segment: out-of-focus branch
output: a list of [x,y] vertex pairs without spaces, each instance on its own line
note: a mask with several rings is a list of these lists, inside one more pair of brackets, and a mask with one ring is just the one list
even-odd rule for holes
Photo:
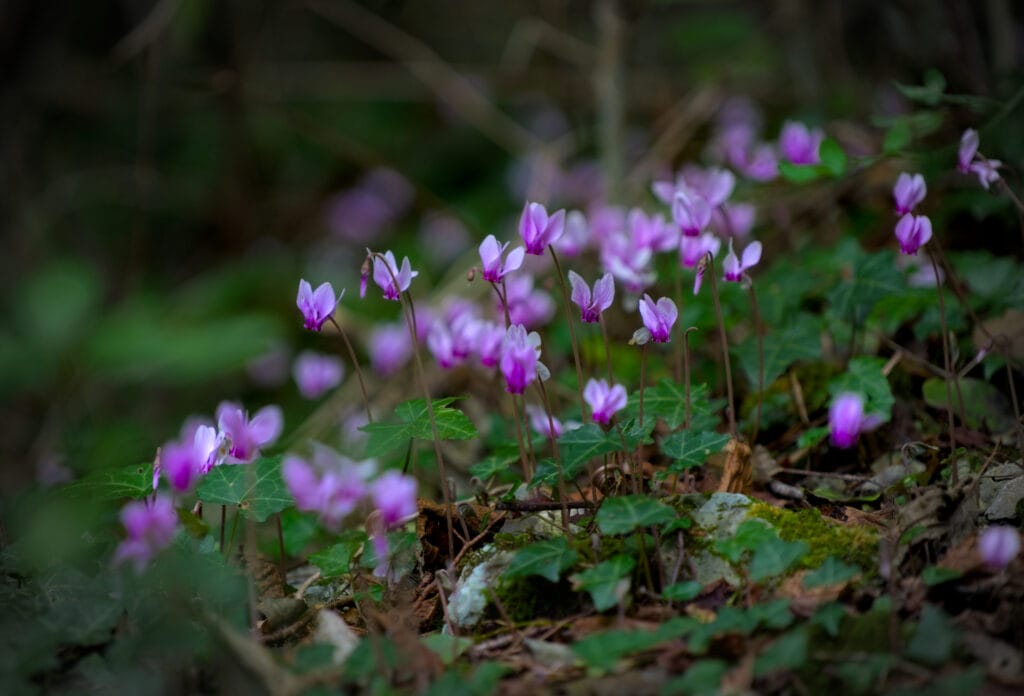
[[594,76],[594,81],[598,107],[601,161],[608,185],[609,200],[615,202],[621,198],[624,169],[624,131],[625,109],[623,51],[625,28],[624,22],[618,12],[617,0],[600,0],[595,8],[595,19],[598,31],[597,61]]

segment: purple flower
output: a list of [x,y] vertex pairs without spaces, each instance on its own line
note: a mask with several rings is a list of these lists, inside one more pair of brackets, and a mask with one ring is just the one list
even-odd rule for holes
[[291,455],[285,457],[281,471],[282,477],[296,503],[298,511],[316,512],[321,522],[330,530],[336,530],[344,518],[353,511],[368,491],[365,481],[377,467],[374,459],[357,463],[322,446],[316,446],[312,464],[301,458]]
[[925,180],[921,174],[911,174],[904,172],[899,175],[893,191],[896,213],[902,216],[912,211],[925,197],[927,190]]
[[475,339],[475,352],[483,366],[489,368],[497,366],[500,360],[505,332],[504,327],[496,323],[480,320],[476,321]]
[[695,268],[700,261],[709,253],[713,256],[717,256],[722,242],[714,234],[705,233],[696,237],[685,236],[681,240],[679,249],[681,265],[687,268]]
[[479,252],[482,263],[482,274],[485,279],[493,283],[498,283],[506,274],[516,270],[522,265],[525,253],[524,247],[517,247],[510,251],[503,263],[502,255],[509,244],[500,245],[493,234],[487,236],[479,246]]
[[300,279],[296,304],[305,318],[304,328],[315,331],[320,331],[323,325],[333,314],[338,303],[344,295],[344,289],[336,299],[333,288],[329,282],[322,283],[314,292],[306,280]]
[[161,450],[158,462],[154,468],[154,483],[156,483],[157,469],[161,472],[175,491],[184,493],[192,489],[199,479],[218,463],[221,440],[215,428],[205,425],[201,425],[196,428],[192,437],[166,443]]
[[755,148],[752,154],[744,159],[742,163],[737,165],[737,169],[746,177],[755,181],[770,181],[778,177],[778,158],[774,148],[768,144],[762,144]]
[[618,279],[629,292],[638,293],[653,284],[656,278],[656,274],[650,267],[652,256],[652,250],[644,248],[638,249],[634,247],[630,238],[626,233],[620,232],[607,237],[601,247],[601,260],[603,269]]
[[670,341],[672,328],[678,316],[678,311],[673,301],[667,297],[660,298],[657,303],[646,293],[639,302],[639,310],[645,326],[650,333],[651,338],[654,342],[663,343]]
[[927,216],[916,216],[907,212],[897,223],[895,229],[895,235],[897,239],[902,253],[910,255],[916,254],[919,248],[930,240],[932,233],[932,228],[930,220]]
[[[556,306],[549,294],[540,289],[534,290],[534,280],[532,276],[527,274],[519,274],[506,280],[506,300],[508,304],[508,312],[512,324],[522,324],[528,328],[535,328],[543,325],[549,321],[555,312]],[[499,315],[503,315],[504,311],[501,307],[498,299],[496,310]]]
[[417,514],[417,483],[416,479],[394,470],[389,470],[382,474],[371,486],[371,494],[375,507],[380,513],[386,528],[391,529]]
[[589,232],[587,220],[583,213],[577,210],[572,210],[567,213],[563,235],[552,243],[558,253],[570,257],[578,256],[587,248],[589,241]]
[[308,399],[316,399],[340,383],[344,374],[344,368],[342,362],[334,357],[311,351],[304,351],[297,356],[293,368],[293,375],[301,395]]
[[725,237],[744,238],[748,236],[754,224],[756,217],[756,209],[752,204],[734,203],[732,204],[724,204],[712,212],[711,229]]
[[970,166],[974,159],[979,147],[979,136],[977,131],[973,129],[966,129],[962,135],[958,151],[958,170],[967,174],[970,170]]
[[1005,526],[993,526],[984,530],[978,537],[978,550],[984,563],[990,567],[997,570],[1005,569],[1019,553],[1021,546],[1020,535],[1016,529]]
[[860,433],[869,431],[877,427],[881,422],[881,417],[874,415],[864,416],[864,399],[857,393],[842,393],[837,395],[830,408],[829,417],[829,423],[832,443],[839,448],[851,448],[856,442]]
[[584,397],[592,411],[592,417],[595,422],[605,425],[609,423],[613,415],[627,405],[627,394],[624,386],[617,384],[610,386],[606,380],[602,379],[598,380],[590,379],[584,388]]
[[551,244],[561,237],[564,231],[565,219],[565,210],[559,210],[550,216],[544,206],[538,203],[526,203],[519,224],[519,231],[526,247],[526,253],[537,255],[543,254],[547,246]]
[[404,257],[401,269],[397,265],[393,252],[389,250],[383,254],[383,260],[380,255],[373,255],[373,277],[376,284],[383,290],[385,299],[398,301],[401,293],[408,290],[412,279],[418,275],[418,271],[412,271],[408,257]]
[[439,322],[432,327],[426,342],[428,349],[442,369],[449,369],[459,364],[462,360],[455,354],[453,337],[447,325]]
[[130,560],[136,572],[141,573],[152,558],[161,550],[170,544],[177,528],[178,518],[172,502],[168,497],[158,496],[152,501],[133,501],[126,504],[120,512],[120,519],[126,531],[126,538],[119,544],[114,557],[115,564]]
[[527,404],[526,411],[530,421],[531,426],[535,432],[549,438],[553,437],[557,438],[561,436],[563,432],[563,427],[560,421],[556,417],[551,416],[549,421],[549,415],[547,411],[533,404]]
[[595,323],[599,321],[601,313],[609,308],[614,298],[614,281],[611,273],[606,273],[594,283],[593,292],[584,279],[574,271],[570,270],[568,275],[572,289],[571,300],[581,308],[581,320],[586,323]]
[[649,249],[653,252],[661,252],[673,249],[678,245],[679,232],[672,226],[667,225],[661,214],[648,215],[642,210],[638,208],[632,208],[627,217],[627,230],[633,244],[636,248]]
[[970,171],[977,175],[980,184],[988,191],[991,184],[999,180],[1000,176],[997,170],[1002,164],[999,160],[987,159],[981,159],[971,164]]
[[273,442],[279,437],[283,427],[283,415],[281,409],[274,405],[267,406],[258,411],[250,421],[247,414],[239,404],[230,402],[221,402],[216,411],[219,430],[228,442],[228,463],[245,463],[253,461],[260,454],[260,448]]
[[368,352],[371,364],[375,372],[383,376],[391,375],[404,365],[412,355],[413,348],[407,327],[403,324],[383,324],[375,327],[369,335],[368,344]]
[[525,390],[526,386],[537,378],[537,368],[540,352],[540,337],[535,331],[528,334],[525,327],[521,324],[514,324],[507,329],[503,342],[500,363],[500,369],[506,381],[506,389],[509,393],[522,394]]
[[803,123],[792,121],[786,121],[779,136],[779,148],[783,156],[792,163],[797,165],[816,164],[820,162],[819,151],[821,143],[824,139],[824,133],[819,129],[810,130]]
[[738,259],[733,249],[732,241],[730,238],[729,243],[729,251],[723,262],[723,268],[724,280],[730,282],[740,282],[746,270],[752,267],[758,263],[761,257],[762,251],[762,246],[759,241],[755,241],[749,244],[744,250],[742,254],[742,260]]
[[698,236],[710,223],[712,212],[712,207],[703,197],[694,191],[678,190],[672,202],[673,218],[685,236]]
[[692,164],[684,167],[680,174],[681,181],[691,190],[706,200],[711,207],[715,208],[725,203],[732,194],[735,186],[735,176],[727,169],[713,167],[705,169]]

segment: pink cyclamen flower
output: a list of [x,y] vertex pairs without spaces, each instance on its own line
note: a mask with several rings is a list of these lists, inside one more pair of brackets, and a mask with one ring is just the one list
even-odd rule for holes
[[545,207],[538,203],[526,203],[519,224],[519,232],[525,244],[525,252],[536,256],[543,254],[546,248],[561,237],[564,231],[566,213],[564,209],[558,211],[549,216]]
[[154,474],[154,483],[156,483],[156,468],[160,470],[172,488],[178,492],[188,492],[212,468],[219,463],[221,439],[213,427],[205,425],[197,426],[192,437],[166,443],[161,450]]
[[273,442],[278,438],[283,428],[283,412],[278,406],[270,405],[259,410],[251,420],[239,403],[223,402],[218,407],[216,413],[219,429],[228,443],[228,453],[227,462],[232,463],[245,463],[253,461],[260,453],[260,448]]
[[638,293],[655,282],[656,274],[651,267],[653,252],[648,248],[635,248],[628,234],[621,232],[610,234],[601,245],[601,261],[603,269],[612,274],[630,293]]
[[380,513],[386,528],[390,529],[395,527],[417,514],[417,479],[394,470],[389,470],[382,474],[371,486],[370,491],[375,507]]
[[932,235],[932,228],[930,220],[927,216],[916,216],[908,212],[896,223],[895,234],[903,254],[912,255],[916,254],[919,248],[929,241]]
[[987,159],[981,159],[970,164],[970,172],[976,174],[982,187],[988,190],[991,184],[1001,179],[998,169],[1002,164],[999,160]]
[[529,418],[530,424],[534,431],[548,438],[552,437],[557,438],[561,436],[563,432],[563,426],[559,419],[552,415],[549,420],[549,415],[547,411],[533,404],[527,404],[526,411]]
[[579,256],[588,246],[590,234],[587,219],[581,211],[574,210],[567,212],[563,235],[552,243],[558,253],[570,257]]
[[[554,301],[548,293],[541,289],[534,289],[535,282],[533,276],[526,274],[517,274],[506,279],[506,291],[505,298],[508,304],[508,315],[512,324],[522,324],[529,329],[540,327],[549,321],[555,312],[556,306]],[[504,315],[504,310],[499,299],[496,299],[496,312],[500,315]]]
[[729,251],[723,262],[723,276],[725,281],[732,282],[740,282],[743,278],[744,273],[759,262],[762,252],[762,245],[758,240],[751,243],[744,249],[741,259],[737,257],[733,249],[732,239],[729,239]]
[[320,331],[324,323],[331,317],[344,294],[344,289],[336,298],[333,288],[329,282],[322,283],[314,292],[306,280],[300,279],[296,304],[305,319],[304,328],[315,331]]
[[898,176],[893,192],[896,213],[901,216],[911,212],[925,197],[927,189],[925,181],[921,174],[911,174],[904,172]]
[[383,376],[391,375],[404,365],[412,355],[413,347],[407,327],[403,324],[383,324],[375,327],[370,334],[368,340],[368,352],[371,364],[375,372]]
[[383,290],[385,299],[398,301],[401,293],[408,290],[412,279],[420,273],[412,270],[408,257],[404,258],[400,269],[397,264],[393,252],[389,250],[383,254],[383,260],[379,254],[373,255],[373,277],[376,284]]
[[376,461],[355,462],[323,446],[316,446],[312,463],[293,455],[286,456],[282,464],[281,475],[294,500],[299,511],[317,513],[322,524],[330,530],[336,530],[344,518],[352,512],[368,492],[366,480],[376,468]]
[[1016,529],[1005,526],[993,526],[984,530],[978,537],[978,550],[984,563],[993,569],[1000,570],[1006,568],[1013,559],[1019,554],[1021,546],[1020,535]]
[[297,356],[293,368],[293,375],[301,395],[308,399],[315,399],[337,386],[341,382],[344,375],[344,366],[338,358],[311,351],[304,351]]
[[979,136],[977,131],[973,129],[966,129],[962,135],[958,151],[958,170],[964,173],[968,173],[979,148]]
[[639,208],[632,208],[627,216],[627,230],[633,245],[637,248],[645,248],[655,252],[663,252],[673,249],[678,245],[679,231],[677,227],[666,224],[664,217],[660,214],[649,215]]
[[695,268],[702,259],[709,253],[713,256],[717,256],[721,245],[720,239],[711,233],[705,233],[696,237],[685,236],[681,240],[679,250],[681,266],[688,268]]
[[505,334],[505,330],[503,326],[496,323],[477,319],[474,334],[474,351],[482,366],[490,368],[497,366],[501,358],[502,346]]
[[697,236],[702,233],[711,221],[712,207],[701,195],[692,191],[678,190],[672,202],[672,212],[674,220],[680,228],[684,236]]
[[748,236],[756,220],[756,210],[753,205],[744,203],[732,203],[723,205],[713,211],[710,227],[715,232],[727,237],[742,239]]
[[624,386],[620,384],[611,385],[605,380],[590,379],[584,388],[584,397],[592,411],[592,417],[595,422],[605,425],[609,423],[613,415],[627,405],[627,394]]
[[674,302],[669,297],[662,297],[656,303],[648,294],[644,294],[639,304],[639,310],[645,326],[650,333],[651,339],[655,342],[662,343],[670,341],[672,328],[678,316],[678,311]]
[[805,124],[793,121],[787,121],[783,126],[779,139],[779,148],[783,156],[792,163],[799,165],[816,164],[820,162],[819,149],[825,134],[819,129],[808,129]]
[[484,279],[493,283],[498,283],[506,274],[516,270],[522,265],[524,259],[525,251],[524,247],[517,247],[508,253],[503,262],[502,255],[510,243],[500,244],[493,234],[486,237],[479,246],[479,252],[482,264],[482,274]]
[[851,448],[856,442],[860,433],[872,430],[881,423],[881,417],[874,415],[864,415],[864,399],[857,393],[842,393],[837,396],[830,407],[829,418],[829,424],[832,444],[840,448]]
[[593,292],[581,275],[569,270],[568,275],[572,289],[571,300],[581,308],[581,320],[586,323],[594,323],[598,322],[603,311],[608,310],[614,299],[614,281],[611,273],[606,273],[594,283]]
[[126,504],[120,512],[120,519],[126,531],[126,538],[119,544],[114,557],[114,564],[131,561],[137,573],[141,573],[152,558],[161,550],[171,543],[178,525],[178,516],[170,499],[161,495],[150,501],[133,501]]
[[525,390],[526,386],[537,378],[537,368],[540,352],[540,336],[535,332],[527,333],[526,328],[521,324],[514,324],[507,329],[504,337],[500,362],[500,369],[506,381],[506,389],[509,393],[522,394]]

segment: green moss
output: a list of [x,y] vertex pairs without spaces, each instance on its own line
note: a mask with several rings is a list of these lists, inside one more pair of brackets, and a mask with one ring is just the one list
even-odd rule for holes
[[[541,617],[548,619],[557,619],[569,616],[581,610],[582,595],[573,591],[569,582],[564,579],[557,583],[552,583],[538,576],[529,576],[511,580],[501,579],[492,590],[513,622],[520,623],[531,621]],[[498,613],[492,602],[487,614],[495,614],[490,618],[498,618]]]
[[877,549],[878,535],[875,529],[864,526],[847,526],[838,524],[822,516],[816,509],[786,510],[764,503],[755,501],[750,505],[749,516],[764,519],[775,527],[783,541],[803,540],[810,546],[810,552],[803,558],[798,567],[807,568],[817,568],[829,556],[836,556],[846,562],[856,564],[865,569],[873,568],[877,561]]

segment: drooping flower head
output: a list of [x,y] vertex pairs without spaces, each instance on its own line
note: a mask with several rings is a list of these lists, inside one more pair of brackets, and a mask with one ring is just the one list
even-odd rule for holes
[[606,273],[594,283],[593,291],[580,275],[570,270],[568,274],[572,289],[571,298],[573,303],[580,307],[582,321],[586,323],[594,323],[598,322],[603,311],[608,310],[614,299],[614,281],[611,273]]
[[120,512],[120,518],[126,532],[126,538],[119,544],[114,557],[114,564],[131,561],[137,573],[141,573],[156,554],[171,543],[178,525],[178,517],[171,500],[162,494],[150,501],[133,501],[126,504]]
[[968,173],[970,170],[970,166],[974,159],[979,147],[979,136],[977,131],[973,129],[966,129],[962,135],[958,151],[958,169],[963,173]]
[[876,428],[881,422],[881,417],[874,415],[864,415],[864,400],[859,394],[848,392],[837,395],[830,408],[829,419],[831,442],[839,448],[850,448],[855,444],[860,434]]
[[729,251],[723,261],[723,276],[725,281],[732,282],[740,282],[746,270],[754,266],[759,262],[762,252],[762,244],[758,241],[751,242],[744,250],[741,259],[737,257],[733,249],[732,239],[729,239]]
[[526,249],[522,247],[517,247],[508,253],[503,262],[502,255],[510,243],[500,244],[493,234],[487,236],[479,246],[479,252],[482,264],[482,274],[485,280],[496,284],[507,274],[518,269],[522,265]]
[[1016,529],[1006,526],[993,526],[987,528],[978,536],[978,551],[985,564],[994,569],[999,570],[1005,569],[1014,558],[1019,554],[1021,546],[1020,534]]
[[611,385],[605,380],[590,379],[584,388],[584,398],[592,410],[592,417],[594,421],[603,425],[607,425],[614,414],[626,406],[627,402],[627,394],[624,386],[620,384]]
[[376,509],[380,513],[386,528],[391,529],[413,516],[417,515],[417,479],[394,470],[389,470],[382,474],[371,486],[370,492]]
[[580,210],[572,210],[567,213],[563,234],[552,243],[559,254],[569,257],[579,256],[588,246],[590,239],[590,232],[586,216]]
[[383,259],[377,254],[373,255],[373,276],[375,283],[383,290],[385,299],[398,301],[401,293],[408,290],[412,279],[418,275],[419,271],[413,271],[408,257],[404,258],[400,269],[397,264],[393,252],[389,250],[383,254]]
[[563,432],[563,426],[559,419],[551,415],[549,420],[549,415],[547,411],[533,404],[527,404],[526,409],[527,415],[529,419],[531,427],[534,431],[548,438],[552,437],[557,438],[561,436]]
[[684,236],[698,236],[703,232],[710,222],[712,213],[712,207],[704,197],[694,191],[682,189],[677,191],[672,202],[673,219],[678,225]]
[[681,239],[679,248],[680,264],[687,268],[695,268],[700,261],[709,253],[713,256],[717,256],[721,245],[721,240],[713,234],[708,232],[696,237],[686,236]]
[[792,163],[799,165],[816,164],[820,163],[819,149],[825,134],[819,129],[810,129],[803,123],[792,121],[784,122],[779,138],[779,149],[783,156]]
[[540,337],[535,331],[528,334],[524,326],[520,324],[515,324],[507,328],[503,343],[500,364],[501,371],[506,381],[506,389],[509,393],[522,394],[527,386],[537,378],[537,369],[540,353]]
[[929,241],[932,235],[932,228],[930,220],[927,216],[917,216],[907,212],[897,223],[895,229],[895,235],[903,254],[912,255],[916,254],[919,248]]
[[979,182],[984,189],[988,190],[991,184],[996,182],[1001,178],[998,170],[1002,165],[1001,161],[992,159],[980,159],[971,164],[970,171],[978,176]]
[[344,289],[336,299],[333,288],[329,282],[322,283],[314,292],[307,280],[301,279],[299,285],[296,303],[305,320],[304,327],[309,330],[320,331],[323,325],[333,314],[338,303],[344,295]]
[[726,237],[742,239],[748,237],[756,219],[756,210],[753,205],[745,203],[725,203],[713,211],[710,229],[716,233]]
[[674,226],[666,224],[664,217],[660,214],[649,215],[640,208],[634,208],[627,214],[627,231],[634,246],[639,249],[649,249],[653,252],[664,252],[675,248],[678,243],[679,235],[678,229]]
[[366,481],[376,471],[376,463],[373,459],[362,462],[356,462],[340,455],[326,447],[316,444],[312,463],[293,455],[286,456],[282,464],[281,475],[296,503],[296,508],[300,511],[317,513],[322,525],[331,530],[337,529],[343,519],[352,512],[368,492]]
[[199,480],[219,462],[221,439],[213,427],[206,425],[198,425],[191,437],[166,443],[161,449],[157,466],[174,491],[183,493],[191,490]]
[[633,245],[629,235],[624,232],[609,234],[602,243],[600,256],[603,270],[612,274],[630,293],[639,293],[654,283],[657,275],[651,267],[653,252],[646,248],[637,249]]
[[316,399],[340,383],[344,375],[344,366],[338,358],[311,351],[304,351],[297,356],[293,368],[293,375],[301,395],[307,399]]
[[646,293],[639,302],[639,309],[644,325],[649,332],[652,341],[660,343],[668,342],[671,337],[672,328],[678,316],[678,311],[674,302],[669,297],[662,297],[656,302]]
[[921,174],[910,174],[905,172],[900,174],[894,186],[893,193],[896,213],[901,216],[911,212],[925,197],[927,189],[925,181]]
[[534,255],[540,255],[544,253],[547,247],[561,237],[564,231],[565,221],[565,210],[561,209],[549,216],[545,207],[539,203],[529,202],[524,206],[519,225],[519,232],[525,244],[526,253]]
[[244,463],[253,461],[260,454],[260,448],[272,443],[279,437],[283,427],[283,414],[279,406],[269,405],[259,410],[251,420],[240,404],[229,402],[222,402],[218,407],[216,413],[218,427],[228,444],[228,453],[227,462],[232,463]]

